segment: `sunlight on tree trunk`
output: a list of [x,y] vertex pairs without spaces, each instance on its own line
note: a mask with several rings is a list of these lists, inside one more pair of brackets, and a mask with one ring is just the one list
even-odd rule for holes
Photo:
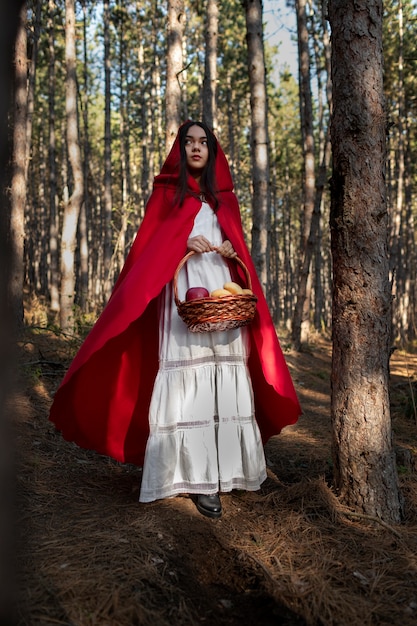
[[252,207],[253,211],[252,242],[251,254],[260,280],[266,294],[267,290],[268,254],[270,224],[269,211],[269,171],[267,109],[266,76],[263,39],[262,12],[262,2],[258,0],[246,0],[244,4],[246,12],[247,40],[248,54],[248,66],[250,83],[251,105],[251,149],[253,189]]
[[184,0],[168,0],[168,7],[167,62],[166,97],[166,152],[168,153],[176,136],[181,120],[181,95],[180,74],[183,69],[183,36],[185,23]]
[[76,243],[77,226],[84,193],[84,186],[81,156],[78,134],[77,95],[75,33],[75,0],[66,0],[65,47],[66,65],[67,71],[66,86],[67,141],[69,161],[71,166],[73,178],[73,191],[65,207],[62,230],[61,253],[61,287],[60,310],[60,325],[63,330],[71,330],[73,326],[75,279],[75,271],[74,262]]
[[26,7],[24,6],[21,12],[20,22],[15,45],[15,82],[13,132],[13,170],[11,186],[11,218],[10,222],[11,238],[13,249],[13,259],[11,281],[11,299],[14,312],[18,321],[23,323],[23,294],[24,272],[25,207],[26,199],[26,161],[27,145],[26,141],[27,123],[27,47],[26,24]]
[[207,12],[206,19],[207,23],[205,41],[205,71],[203,85],[203,120],[215,133],[217,128],[217,104],[216,100],[217,84],[217,50],[218,28],[218,4],[217,0],[208,0],[207,5]]

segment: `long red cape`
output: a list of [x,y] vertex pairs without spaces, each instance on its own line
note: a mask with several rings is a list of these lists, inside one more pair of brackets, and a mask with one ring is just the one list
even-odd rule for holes
[[[78,352],[54,398],[50,418],[66,439],[120,461],[142,465],[149,431],[148,412],[154,382],[158,367],[158,334],[157,297],[165,285],[172,280],[175,270],[186,251],[186,242],[202,202],[191,194],[187,196],[182,206],[178,206],[175,199],[179,168],[179,144],[178,136],[159,175],[155,179],[153,192],[148,202],[144,218],[108,303]],[[218,144],[216,175],[220,205],[216,213],[221,227],[251,274],[253,292],[258,296],[256,316],[250,327],[251,349],[248,363],[254,392],[256,417],[264,442],[287,425],[296,422],[301,411],[289,371],[282,353],[262,289],[244,239],[239,208],[226,158]],[[198,192],[194,179],[189,177],[189,187]]]

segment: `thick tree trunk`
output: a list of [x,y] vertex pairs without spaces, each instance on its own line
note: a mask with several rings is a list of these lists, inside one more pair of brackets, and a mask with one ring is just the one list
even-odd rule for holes
[[10,183],[8,166],[12,153],[8,132],[8,116],[10,104],[11,85],[13,78],[13,61],[15,37],[21,8],[25,4],[20,0],[16,0],[12,3],[0,2],[0,88],[1,92],[0,103],[0,624],[13,624],[16,619],[14,603],[15,597],[14,574],[16,566],[14,544],[15,532],[13,528],[14,520],[12,505],[15,499],[15,474],[13,466],[13,458],[14,442],[11,437],[10,424],[11,393],[15,366],[14,337],[16,327],[10,305],[9,294],[12,275],[11,258],[13,253],[10,234],[10,208],[4,189]]
[[205,71],[203,85],[203,119],[208,126],[215,132],[217,128],[217,107],[216,103],[217,81],[217,50],[218,28],[218,0],[208,0],[207,5],[205,43]]
[[292,325],[292,338],[295,348],[299,351],[301,344],[308,340],[309,328],[309,319],[310,303],[307,288],[310,274],[312,253],[314,244],[314,232],[311,239],[311,228],[315,205],[315,154],[310,67],[309,38],[306,10],[307,0],[296,0],[299,61],[300,105],[303,145],[304,170],[303,207],[301,223],[300,251],[297,296]]
[[264,48],[263,41],[262,4],[261,0],[245,0],[248,56],[248,66],[250,83],[252,164],[253,194],[252,206],[253,215],[251,254],[260,280],[266,294],[267,292],[267,283],[270,221],[269,208],[269,169],[267,109],[267,99]]
[[388,224],[385,183],[385,117],[383,93],[382,26],[382,0],[370,0],[359,5],[355,0],[330,0],[329,8],[333,47],[332,51],[333,111],[331,126],[333,162],[331,209],[331,230],[334,280],[333,285],[333,346],[331,411],[332,417],[335,484],[343,502],[357,511],[381,518],[388,522],[399,522],[401,518],[401,505],[392,440],[388,384],[391,334],[391,298],[388,261]]
[[66,11],[65,32],[66,86],[67,147],[73,178],[73,190],[64,210],[61,244],[61,287],[60,310],[60,325],[63,330],[71,330],[73,326],[73,316],[75,281],[75,254],[77,226],[84,194],[84,183],[78,132],[77,97],[75,28],[75,0],[66,0],[65,7]]
[[183,0],[168,0],[168,22],[167,45],[167,69],[166,92],[166,152],[168,153],[176,136],[181,120],[181,89],[179,76],[183,68],[183,51],[182,47],[185,19],[184,4]]
[[13,250],[13,261],[10,285],[12,307],[17,320],[21,323],[23,322],[23,295],[24,273],[24,254],[26,187],[26,180],[25,176],[27,151],[26,135],[27,125],[27,46],[26,23],[26,6],[21,9],[20,20],[15,46],[15,80],[14,103],[13,136],[13,165],[11,187],[11,218],[10,227]]

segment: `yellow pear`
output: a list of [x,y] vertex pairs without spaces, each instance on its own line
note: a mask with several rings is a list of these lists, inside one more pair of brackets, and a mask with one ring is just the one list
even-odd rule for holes
[[227,290],[222,288],[217,288],[219,289],[216,289],[210,293],[210,296],[213,297],[217,298],[218,297],[223,297],[230,296],[231,294],[231,292]]
[[242,290],[243,291],[241,286],[235,282],[228,282],[223,285],[223,288],[230,292],[232,295],[242,294]]

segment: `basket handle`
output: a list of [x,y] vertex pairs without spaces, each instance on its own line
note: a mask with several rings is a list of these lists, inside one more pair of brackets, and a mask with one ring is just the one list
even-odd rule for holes
[[[194,255],[197,254],[195,251],[190,251],[182,258],[174,274],[173,280],[174,296],[175,301],[177,308],[181,303],[178,296],[178,291],[177,282],[179,273],[182,268],[188,260],[190,258]],[[243,270],[245,274],[247,287],[248,289],[252,290],[252,283],[250,275],[246,265],[241,258],[237,256],[235,257],[230,257],[230,260],[233,260],[237,262]],[[198,253],[199,254],[205,254],[203,253]],[[228,256],[224,258],[229,258]]]

